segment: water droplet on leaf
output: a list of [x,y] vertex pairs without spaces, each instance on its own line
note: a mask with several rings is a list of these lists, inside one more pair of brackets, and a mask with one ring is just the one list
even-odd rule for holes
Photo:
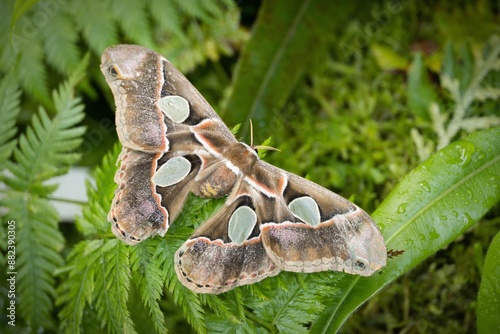
[[403,203],[398,206],[397,211],[398,214],[402,214],[406,212],[406,208],[408,203]]
[[427,181],[423,181],[419,183],[426,192],[430,192],[431,190],[431,188]]
[[472,156],[476,149],[474,144],[467,142],[460,142],[462,143],[456,145],[456,147],[460,153],[460,164],[462,167],[466,167],[471,161],[472,160]]

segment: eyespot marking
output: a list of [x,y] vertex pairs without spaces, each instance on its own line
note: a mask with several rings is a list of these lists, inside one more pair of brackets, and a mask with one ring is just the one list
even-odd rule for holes
[[354,261],[354,265],[357,270],[364,271],[368,269],[369,268],[369,264],[368,260],[362,257],[356,257]]
[[251,234],[254,228],[257,221],[257,216],[254,210],[247,206],[242,206],[237,209],[234,212],[231,216],[228,227],[228,234],[231,240],[238,245],[244,243]]
[[320,213],[319,208],[315,200],[308,196],[303,196],[295,199],[289,203],[289,207],[293,214],[305,222],[313,227],[319,225],[320,221]]
[[181,123],[185,121],[189,117],[190,109],[188,101],[181,96],[169,95],[170,96],[165,96],[159,100],[159,106],[163,113],[175,123]]
[[152,179],[153,183],[158,186],[165,187],[173,185],[183,180],[189,173],[191,169],[191,163],[185,158],[181,156],[177,156],[179,157],[174,157],[169,160],[157,170]]

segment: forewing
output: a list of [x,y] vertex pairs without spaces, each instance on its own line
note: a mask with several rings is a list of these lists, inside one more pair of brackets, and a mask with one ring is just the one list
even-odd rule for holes
[[164,235],[168,227],[168,212],[161,204],[161,197],[155,190],[155,186],[151,179],[152,174],[156,168],[156,163],[159,153],[150,153],[131,150],[124,147],[119,157],[120,166],[115,175],[115,181],[118,186],[108,215],[108,219],[112,224],[112,230],[115,235],[124,241],[129,244],[134,244],[152,235],[157,234]]
[[219,197],[227,194],[231,187],[232,179],[225,179],[217,189],[205,189],[206,184],[198,184],[199,178],[205,179],[218,171],[221,164],[215,145],[224,146],[236,140],[204,98],[179,71],[162,56],[146,48],[134,45],[119,45],[109,48],[103,53],[101,69],[114,95],[116,106],[116,124],[118,136],[124,148],[119,158],[120,166],[115,177],[118,186],[108,218],[112,223],[114,233],[127,243],[134,244],[156,234],[164,235],[169,225],[178,216],[190,190],[203,197]]
[[[209,119],[221,125],[218,134],[228,140],[235,141],[232,135],[209,104],[189,81],[174,66],[158,53],[143,47],[135,45],[117,45],[104,50],[102,57],[101,69],[114,96],[116,107],[116,124],[118,136],[123,146],[135,150],[147,152],[164,152],[169,150],[169,141],[165,135],[173,134],[171,127],[177,125],[193,126],[198,124],[204,120]],[[183,127],[174,131],[189,131],[189,127]]]

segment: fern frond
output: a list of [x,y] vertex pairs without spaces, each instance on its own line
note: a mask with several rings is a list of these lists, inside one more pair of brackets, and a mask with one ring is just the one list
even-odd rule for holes
[[[64,283],[59,287],[57,304],[61,307],[59,314],[61,332],[74,333],[81,330],[85,307],[92,306],[97,294],[102,293],[102,284],[96,290],[96,281],[102,280],[101,263],[102,258],[109,256],[114,244],[105,242],[105,234],[110,234],[110,225],[107,221],[106,217],[116,185],[113,179],[116,168],[116,161],[121,145],[115,145],[114,150],[104,157],[102,165],[93,172],[97,187],[87,181],[87,195],[89,199],[88,205],[83,210],[83,217],[77,217],[76,224],[79,231],[86,236],[93,236],[98,238],[80,242],[67,257],[67,266],[59,271]],[[101,325],[106,321],[105,317],[99,319]]]
[[183,43],[187,43],[187,39],[183,31],[181,21],[181,16],[178,10],[176,10],[175,0],[151,0],[150,6],[150,10],[152,17],[157,25],[163,30],[168,33],[173,34],[175,37],[180,39]]
[[14,60],[19,54],[19,79],[24,90],[35,97],[36,100],[41,102],[44,106],[50,106],[50,96],[48,88],[47,74],[47,70],[43,62],[44,58],[44,54],[43,47],[38,39],[32,39],[22,44],[18,54],[11,54]]
[[[95,273],[93,277],[95,287],[92,296],[92,300],[86,300],[87,304],[95,309],[97,318],[100,323],[100,327],[111,333],[136,333],[127,305],[131,281],[130,248],[116,238],[108,239],[102,235],[88,245],[95,245],[86,249],[85,253],[75,256],[75,263],[82,262]],[[107,213],[116,186],[113,180],[113,176],[116,169],[115,163],[120,145],[116,145],[113,151],[105,157],[101,168],[96,169],[94,176],[96,180],[97,189],[87,182],[87,191],[89,199],[89,205],[84,209],[83,218],[77,219],[77,226],[87,235],[95,233],[109,233],[110,225],[107,221]],[[61,300],[65,304],[63,309],[75,310],[79,316],[74,318],[74,322],[66,328],[79,328],[81,324],[81,315],[84,309],[83,302],[77,305]],[[71,288],[74,292],[83,282],[76,281]],[[67,317],[67,312],[59,314],[61,318]],[[78,267],[73,267],[72,272],[78,271]],[[96,261],[88,260],[89,256]]]
[[127,307],[128,295],[130,289],[131,277],[129,258],[130,254],[129,247],[115,237],[114,239],[104,240],[103,250],[99,250],[100,254],[98,264],[95,269],[96,276],[94,301],[98,317],[101,321],[101,327],[105,328],[107,333],[135,333],[134,326]]
[[58,290],[59,296],[57,303],[62,306],[59,316],[60,320],[60,331],[67,333],[80,332],[85,306],[94,306],[99,327],[110,333],[135,333],[133,323],[127,308],[127,303],[130,285],[129,248],[117,239],[83,241],[78,244],[70,254],[68,258],[68,266],[61,272],[70,272]]
[[81,53],[77,46],[78,38],[79,38],[78,33],[74,28],[74,24],[71,19],[66,10],[61,8],[62,12],[55,16],[42,28],[40,32],[44,42],[43,44],[47,61],[51,66],[58,70],[61,75],[69,75],[75,68],[78,64],[81,57]]
[[[172,11],[178,11],[180,26],[175,28],[174,22],[168,24],[168,32],[183,31],[182,38],[177,35],[169,36],[168,41],[164,42],[160,39],[161,43],[157,51],[166,56],[181,72],[188,72],[200,63],[204,63],[207,59],[216,60],[222,55],[231,55],[236,45],[240,44],[248,38],[249,34],[239,27],[239,9],[235,5],[212,0],[206,1],[192,0],[188,1],[170,0],[170,4],[163,4],[156,7]],[[161,20],[161,16],[157,13],[152,13],[156,20]]]
[[36,0],[30,0],[26,1],[13,1],[13,10],[12,21],[10,25],[12,27],[13,27],[19,18],[37,2]]
[[132,42],[151,48],[154,44],[150,32],[149,21],[146,14],[144,2],[132,0],[114,0],[111,5],[114,17],[117,18],[119,24],[124,33],[129,37]]
[[224,8],[227,6],[224,6],[219,2],[204,1],[200,1],[200,5],[201,4],[203,9],[207,14],[216,19],[222,18],[224,10],[226,10],[229,8]]
[[40,41],[35,38],[38,30],[32,23],[29,16],[26,16],[23,21],[23,26],[24,30],[18,25],[13,27],[11,32],[9,23],[13,20],[14,10],[12,4],[1,7],[0,16],[1,23],[0,26],[0,71],[6,73],[12,68],[18,67],[17,78],[18,84],[29,94],[34,97],[44,105],[50,106],[50,95],[47,86],[47,75],[45,67],[43,63],[43,50],[41,46]]
[[168,232],[164,239],[162,239],[156,248],[154,258],[158,258],[162,265],[161,270],[165,274],[166,289],[173,294],[174,303],[180,306],[188,322],[198,333],[206,333],[206,325],[204,315],[205,311],[203,305],[210,304],[209,306],[214,309],[217,314],[229,315],[231,313],[226,305],[222,301],[216,302],[217,297],[211,296],[206,296],[195,294],[181,284],[177,277],[174,267],[174,256],[176,251],[200,223],[208,219],[223,201],[209,200],[190,195],[185,205],[191,209],[183,211],[174,224],[170,227]]
[[70,166],[78,160],[81,155],[72,152],[80,143],[85,130],[84,126],[75,126],[84,118],[83,107],[80,103],[80,99],[73,97],[72,87],[67,82],[61,86],[59,92],[55,92],[53,98],[57,113],[52,120],[41,106],[38,114],[33,117],[32,126],[27,129],[26,133],[19,138],[19,148],[14,151],[14,156],[18,164],[8,162],[8,168],[15,176],[6,179],[6,183],[14,189],[42,195],[47,195],[53,191],[55,187],[43,185],[43,182],[55,176],[65,174]]
[[116,186],[114,179],[114,175],[116,171],[116,162],[121,148],[121,144],[116,144],[111,152],[105,155],[101,166],[96,168],[93,174],[97,187],[88,181],[86,182],[87,196],[89,200],[87,205],[83,210],[83,217],[76,217],[76,226],[81,233],[85,236],[94,236],[101,233],[101,239],[107,232],[110,236],[110,225],[107,220],[107,216]]
[[132,281],[139,291],[144,304],[149,310],[151,319],[155,328],[158,333],[165,333],[166,329],[164,317],[159,305],[159,302],[163,293],[163,287],[165,279],[165,275],[161,268],[161,263],[158,258],[154,256],[155,251],[158,247],[159,239],[155,238],[142,243],[131,249],[131,257]]
[[109,46],[118,43],[118,33],[115,20],[116,19],[112,14],[111,6],[109,1],[91,1],[87,2],[79,1],[72,1],[68,4],[69,10],[73,15],[77,28],[82,33],[83,38],[90,48],[95,54],[101,54],[104,49]]
[[16,222],[16,260],[15,269],[10,271],[17,271],[16,283],[17,287],[20,314],[25,319],[30,321],[30,325],[34,328],[50,328],[54,326],[50,312],[52,308],[52,300],[55,295],[55,281],[52,275],[55,269],[64,263],[60,253],[64,244],[64,239],[58,228],[58,214],[50,203],[44,199],[16,192],[7,193],[6,198],[1,201],[9,210],[9,217]]
[[221,316],[216,316],[212,315],[207,317],[207,325],[209,329],[210,333],[225,333],[223,334],[238,333],[247,334],[271,332],[271,330],[265,331],[259,328],[254,327],[251,323],[244,321],[234,321],[234,319],[229,318],[225,318]]
[[[473,54],[471,47],[466,43],[456,55],[452,43],[448,44],[443,61],[443,70],[440,74],[440,82],[442,89],[448,93],[448,100],[443,100],[438,96],[438,92],[431,84],[429,80],[422,80],[422,74],[426,72],[420,56],[415,58],[409,76],[409,87],[408,91],[410,106],[416,114],[426,113],[429,117],[432,129],[437,137],[436,144],[430,139],[425,139],[416,128],[412,129],[411,134],[421,161],[428,158],[433,148],[440,149],[446,146],[461,132],[471,132],[500,124],[500,118],[494,114],[488,115],[488,107],[484,107],[484,102],[489,99],[494,102],[500,95],[488,81],[488,77],[497,75],[500,62],[497,60],[500,54],[499,37],[494,34],[483,47],[482,53]],[[486,110],[486,116],[481,115],[481,109]],[[426,96],[422,100],[422,92],[426,92]],[[450,101],[451,107],[445,107]]]
[[[80,142],[85,128],[76,126],[83,118],[83,108],[78,98],[73,97],[74,81],[63,84],[53,95],[54,104],[57,114],[51,119],[42,107],[33,118],[32,124],[19,139],[19,146],[13,150],[14,161],[7,161],[6,165],[11,174],[3,179],[8,187],[5,198],[2,198],[2,203],[8,210],[7,216],[16,222],[16,243],[17,259],[16,263],[19,305],[20,314],[28,321],[31,327],[35,329],[53,327],[53,321],[50,314],[55,296],[55,281],[52,273],[64,263],[60,253],[64,245],[64,239],[58,228],[59,215],[46,198],[57,187],[53,185],[46,185],[45,182],[54,176],[63,174],[69,167],[78,160],[79,155],[72,152]],[[83,75],[86,64],[84,60],[79,69],[79,76]]]
[[211,295],[207,294],[199,296],[202,303],[202,305],[206,305],[217,315],[221,317],[226,319],[241,318],[244,316],[244,307],[245,303],[241,293],[240,294],[241,289],[236,289],[225,294],[221,296],[219,295]]
[[209,14],[206,10],[205,8],[207,5],[204,6],[202,3],[204,1],[196,0],[175,0],[177,7],[193,18],[201,19],[202,21],[206,21],[210,19],[210,15]]
[[322,280],[322,274],[308,274],[307,279],[307,284],[302,281],[304,275],[283,272],[277,279],[277,281],[282,280],[286,287],[271,289],[267,300],[251,299],[247,305],[252,309],[259,322],[265,322],[272,328],[277,328],[280,333],[298,333],[307,331],[307,324],[311,323],[316,317],[319,312],[324,309],[324,305],[320,304],[321,296],[326,295],[333,289],[329,276]]
[[192,229],[183,228],[185,229],[177,228],[178,232],[184,231],[186,236],[183,240],[182,237],[175,234],[176,237],[169,237],[168,233],[166,238],[162,239],[158,246],[156,254],[162,263],[162,270],[166,276],[166,287],[173,295],[174,301],[182,310],[191,326],[200,333],[206,333],[206,325],[204,321],[204,311],[198,296],[183,286],[179,281],[175,272],[174,265],[174,255],[177,249],[181,246],[183,242],[192,231]]
[[[102,240],[95,240],[91,241],[82,242],[75,246],[69,255],[67,261],[67,266],[64,270],[69,272],[69,274],[58,288],[56,293],[59,297],[56,302],[58,306],[63,306],[59,314],[60,324],[59,329],[65,333],[75,333],[79,332],[85,305],[91,303],[95,287],[95,266],[99,254],[94,251],[102,246]],[[83,257],[87,261],[81,261]]]
[[2,120],[0,123],[0,171],[3,171],[4,167],[4,162],[10,157],[13,150],[17,143],[17,140],[13,139],[17,132],[15,125],[17,116],[19,115],[20,109],[19,107],[20,103],[20,98],[21,92],[15,80],[14,71],[11,71],[0,83],[0,119]]

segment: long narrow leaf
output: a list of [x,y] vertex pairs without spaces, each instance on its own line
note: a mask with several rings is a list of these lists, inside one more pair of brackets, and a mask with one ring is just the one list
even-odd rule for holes
[[246,46],[240,57],[234,77],[234,87],[230,98],[223,112],[224,119],[230,124],[242,123],[246,129],[249,119],[269,123],[272,113],[283,105],[296,82],[305,71],[321,58],[327,44],[324,40],[331,37],[336,28],[340,26],[349,18],[351,13],[356,9],[358,13],[367,11],[371,7],[358,1],[342,2],[311,0],[298,0],[290,1],[281,0],[277,1],[264,1],[251,39]]
[[335,299],[320,316],[312,328],[312,333],[332,333],[337,332],[347,318],[364,302],[384,287],[437,251],[452,242],[480,219],[500,198],[500,128],[497,127],[475,133],[444,148],[418,167],[403,180],[398,185],[372,216],[382,230],[388,249],[405,250],[404,254],[391,260],[381,272],[370,277],[354,277],[341,288],[343,292],[339,299]]
[[500,304],[500,233],[497,233],[489,248],[488,252],[485,259],[482,278],[478,296],[477,317],[478,333],[483,334],[500,332],[500,313],[497,311]]

